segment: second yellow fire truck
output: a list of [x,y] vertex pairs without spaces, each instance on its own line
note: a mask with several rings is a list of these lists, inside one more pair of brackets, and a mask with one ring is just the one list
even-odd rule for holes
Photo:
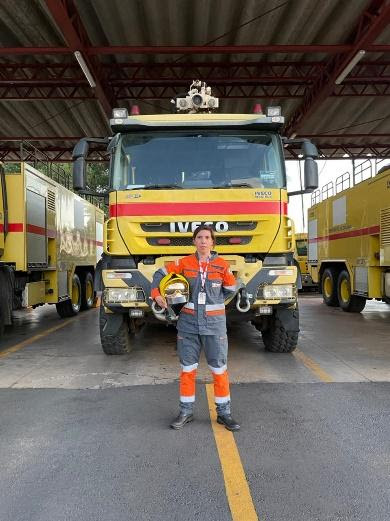
[[[110,162],[109,220],[105,223],[102,267],[103,299],[100,320],[101,345],[106,354],[123,354],[132,348],[130,335],[144,322],[155,315],[165,319],[150,302],[151,277],[157,269],[180,257],[193,253],[192,232],[202,223],[213,226],[216,233],[216,249],[228,262],[239,283],[239,291],[226,303],[227,321],[240,320],[250,321],[261,331],[266,350],[291,353],[297,345],[299,326],[297,299],[297,269],[293,257],[292,225],[287,213],[288,199],[283,150],[284,143],[279,133],[284,123],[279,107],[269,107],[266,114],[225,114],[211,113],[220,103],[204,83],[195,80],[187,95],[173,99],[177,113],[165,115],[129,115],[126,109],[115,109],[111,123],[114,137],[107,139]],[[78,143],[74,150],[74,187],[85,189],[85,170],[89,144],[97,140],[86,138]],[[300,140],[305,158],[305,188],[311,192],[318,184],[315,146],[306,140]]]
[[101,257],[103,246],[103,211],[58,183],[27,163],[21,161],[18,168],[7,172],[0,164],[0,334],[5,326],[12,324],[12,311],[26,307],[34,307],[44,304],[55,304],[60,317],[69,317],[77,314],[79,310],[92,307],[94,300],[94,275],[97,262]]
[[311,276],[308,265],[307,252],[307,233],[295,233],[295,258],[298,264],[301,276],[302,286],[302,290],[309,290],[317,288],[317,284],[314,283]]
[[314,281],[319,282],[325,304],[329,306],[339,306],[346,312],[359,312],[363,310],[368,299],[376,299],[390,303],[390,165],[382,167],[375,176],[371,176],[371,165],[366,168],[359,168],[354,175],[346,173],[338,177],[334,186],[331,182],[320,191],[313,192],[312,205],[308,212],[308,260]]

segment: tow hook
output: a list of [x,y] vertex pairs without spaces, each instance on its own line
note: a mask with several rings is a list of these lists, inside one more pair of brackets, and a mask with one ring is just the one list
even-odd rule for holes
[[172,308],[169,306],[165,309],[160,307],[156,302],[154,299],[151,304],[151,308],[154,315],[157,319],[165,322],[172,323],[177,321],[178,317]]
[[250,303],[249,296],[246,290],[246,288],[241,288],[237,296],[236,305],[237,310],[244,313],[245,312],[249,311],[250,307]]
[[162,321],[166,321],[165,313],[165,309],[160,307],[156,302],[155,300],[152,300],[151,307],[152,311],[154,315],[157,319]]

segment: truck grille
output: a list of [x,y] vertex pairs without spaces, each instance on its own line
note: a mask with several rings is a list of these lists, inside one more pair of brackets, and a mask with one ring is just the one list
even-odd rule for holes
[[[248,231],[253,230],[257,227],[257,222],[251,221],[226,221],[229,227],[229,231]],[[141,229],[146,232],[169,232],[171,231],[170,227],[170,223],[164,222],[165,223],[159,222],[153,223],[153,222],[147,223],[141,223]],[[191,231],[191,226],[189,226],[189,231]],[[216,228],[213,226],[214,230]]]
[[[148,244],[154,246],[167,246],[167,244],[159,244],[158,241],[162,239],[170,241],[169,246],[193,246],[192,237],[160,237],[156,238],[146,238]],[[232,237],[226,236],[222,237],[216,237],[216,245],[226,245],[233,246],[228,240]],[[238,237],[241,239],[241,243],[237,246],[249,244],[252,240],[252,236],[245,236],[243,237]]]

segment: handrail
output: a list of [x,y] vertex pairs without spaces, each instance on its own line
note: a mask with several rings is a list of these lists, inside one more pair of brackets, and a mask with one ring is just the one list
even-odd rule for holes
[[[346,172],[342,174],[338,177],[336,179],[336,194],[337,194],[346,189],[350,188],[350,173],[351,172],[347,171]],[[338,188],[341,186],[341,189]]]

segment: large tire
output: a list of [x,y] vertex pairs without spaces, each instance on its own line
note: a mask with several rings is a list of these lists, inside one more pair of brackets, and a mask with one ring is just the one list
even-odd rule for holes
[[56,304],[56,308],[58,313],[61,318],[66,318],[71,317],[77,315],[81,308],[81,295],[82,293],[80,280],[77,274],[75,273],[72,280],[72,294],[71,298],[60,302]]
[[[286,324],[277,313],[270,318],[269,327],[264,331],[262,331],[262,337],[266,351],[277,353],[291,353],[296,349],[298,341],[299,330],[290,330],[286,329]],[[298,309],[293,310],[288,310],[294,318],[298,319]]]
[[350,278],[349,274],[347,270],[342,270],[339,275],[338,279],[337,288],[339,304],[342,310],[348,312],[357,313],[361,312],[364,308],[366,304],[366,299],[363,297],[351,294],[351,285]]
[[331,268],[326,268],[323,273],[321,279],[321,286],[322,290],[323,300],[326,305],[335,307],[339,305],[337,289],[337,273],[335,269]]
[[81,310],[87,310],[92,308],[94,304],[95,293],[94,288],[94,280],[93,276],[90,272],[86,272],[84,276],[81,280]]
[[106,355],[122,355],[130,352],[133,346],[130,340],[129,324],[128,317],[123,314],[106,314],[102,304],[100,308],[99,324],[101,343],[102,349]]

